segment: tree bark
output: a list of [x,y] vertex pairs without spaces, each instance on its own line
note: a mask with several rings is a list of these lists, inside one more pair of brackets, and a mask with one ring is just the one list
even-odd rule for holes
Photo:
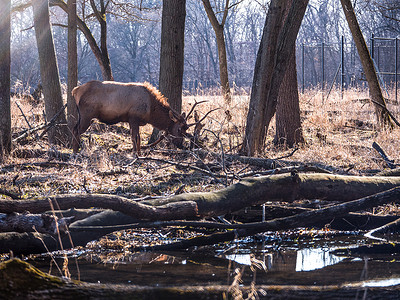
[[225,42],[224,27],[229,9],[229,0],[225,0],[225,5],[224,12],[221,23],[218,20],[213,10],[209,0],[203,0],[202,2],[213,29],[215,33],[216,37],[218,51],[219,65],[220,78],[223,95],[226,103],[229,104],[231,103],[231,93],[230,88],[228,70],[227,63],[226,40]]
[[38,49],[39,55],[41,80],[43,87],[43,91],[45,99],[45,109],[47,122],[49,121],[58,113],[57,123],[61,124],[63,126],[53,126],[48,132],[49,142],[53,144],[65,144],[68,136],[68,130],[66,126],[65,112],[59,113],[63,108],[63,101],[60,81],[56,56],[51,28],[49,17],[49,11],[48,0],[33,0],[32,2],[34,18],[34,24]]
[[345,16],[351,32],[360,58],[366,77],[368,83],[371,100],[375,106],[376,113],[378,124],[383,125],[388,125],[392,126],[391,120],[387,110],[386,105],[379,83],[374,64],[368,49],[364,38],[360,28],[352,5],[350,0],[341,0],[341,2]]
[[297,36],[306,8],[308,4],[308,0],[293,0],[283,26],[281,21],[285,16],[285,7],[283,1],[272,0],[270,6],[265,24],[256,62],[249,108],[247,119],[245,135],[241,152],[250,156],[263,151],[266,133],[270,122],[276,110],[277,100],[280,87],[289,62],[288,57],[291,57]]
[[284,76],[283,81],[280,87],[277,103],[276,114],[275,118],[276,122],[276,133],[274,141],[275,144],[282,144],[292,148],[295,144],[304,143],[304,139],[301,126],[300,113],[299,99],[297,78],[296,61],[295,48],[292,53],[289,64]]
[[[77,86],[78,81],[78,77],[77,44],[77,25],[76,4],[76,0],[68,0],[68,73],[67,96],[67,116],[68,126],[71,133],[78,120],[78,113],[77,108],[74,97],[72,95],[72,89]],[[71,143],[72,146],[72,140]]]
[[45,198],[32,200],[17,200],[13,203],[7,200],[0,200],[0,211],[6,213],[21,212],[28,211],[32,213],[37,213],[49,211],[54,207],[59,207],[60,209],[79,208],[86,208],[93,207],[94,202],[99,207],[123,212],[127,215],[140,219],[157,220],[170,220],[181,214],[189,218],[194,218],[198,215],[196,202],[186,201],[179,203],[174,202],[170,204],[162,205],[155,207],[148,205],[139,203],[130,199],[114,195],[98,195],[94,194],[82,195],[70,195],[66,194],[64,195],[53,196]]
[[11,152],[11,116],[10,93],[10,48],[11,28],[10,19],[11,1],[7,0],[0,0],[0,10],[2,14],[0,22],[0,51],[1,55],[0,64],[0,163],[5,155]]
[[61,228],[61,226],[68,225],[71,223],[73,218],[64,218],[58,219],[49,214],[35,214],[25,213],[21,214],[17,213],[13,213],[11,214],[0,214],[1,219],[0,226],[0,232],[34,232],[54,234],[57,230],[57,228]]
[[160,64],[159,87],[160,92],[167,98],[171,108],[180,113],[182,109],[182,88],[184,61],[184,35],[186,11],[186,0],[169,0],[167,1],[163,1],[161,37]]

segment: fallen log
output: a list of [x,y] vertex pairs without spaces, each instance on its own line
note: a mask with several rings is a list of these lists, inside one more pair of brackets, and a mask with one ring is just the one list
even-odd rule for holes
[[248,178],[219,191],[182,194],[163,199],[158,199],[143,201],[143,203],[150,205],[162,205],[169,203],[183,201],[192,201],[197,203],[199,215],[204,217],[221,215],[239,210],[245,207],[262,204],[268,201],[281,201],[290,202],[301,199],[320,199],[328,201],[334,201],[345,202],[375,194],[400,185],[400,178],[396,177],[369,177],[322,174],[292,173]]
[[325,174],[314,174],[292,173],[248,178],[219,191],[207,192],[187,193],[159,199],[155,199],[138,202],[121,196],[100,194],[72,194],[58,195],[42,198],[23,200],[0,200],[0,212],[7,213],[28,211],[32,213],[40,213],[52,209],[49,200],[55,202],[54,207],[59,207],[60,209],[97,207],[119,211],[141,220],[164,220],[191,219],[202,217],[218,216],[239,210],[245,207],[262,204],[268,201],[282,201],[289,202],[299,199],[322,199],[328,201],[336,201],[345,202],[375,194],[400,185],[400,177],[368,177]]
[[157,220],[168,220],[173,219],[180,215],[181,213],[189,218],[193,218],[197,216],[197,207],[196,203],[190,201],[176,202],[155,207],[137,202],[130,199],[114,195],[101,195],[97,194],[75,195],[67,194],[29,200],[0,200],[0,212],[7,213],[28,211],[32,213],[38,213],[50,210],[55,206],[59,209],[78,208],[89,208],[94,206],[117,211],[122,211],[126,214],[140,219]]

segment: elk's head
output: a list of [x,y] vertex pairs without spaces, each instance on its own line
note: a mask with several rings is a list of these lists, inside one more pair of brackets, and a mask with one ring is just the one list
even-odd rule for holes
[[198,102],[195,102],[191,109],[186,117],[185,112],[180,115],[175,112],[171,110],[169,112],[169,116],[173,123],[167,131],[172,135],[172,142],[180,149],[184,148],[183,145],[183,141],[184,137],[186,137],[193,141],[194,136],[186,132],[189,127],[194,126],[199,124],[212,112],[220,108],[213,109],[206,113],[200,120],[196,119],[196,122],[188,124],[187,125],[187,121],[196,106],[197,105],[206,101],[202,101]]
[[187,137],[187,135],[186,131],[189,127],[186,122],[185,112],[180,115],[175,112],[171,110],[169,112],[169,116],[173,123],[170,127],[168,131],[172,137],[172,141],[178,148],[182,149],[183,147],[183,140],[186,135]]

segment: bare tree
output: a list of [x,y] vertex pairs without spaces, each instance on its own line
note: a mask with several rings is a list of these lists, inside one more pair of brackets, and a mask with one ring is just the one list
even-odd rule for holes
[[[292,54],[299,28],[309,0],[291,0],[290,8],[286,19],[285,18],[284,4],[282,1],[272,0],[270,4],[258,53],[255,68],[251,95],[245,135],[241,151],[248,155],[253,155],[258,152],[262,152],[264,147],[266,132],[270,122],[276,110],[277,100],[280,86],[288,65],[288,59]],[[285,19],[285,22],[282,27],[282,19]]]
[[[34,24],[39,56],[40,67],[40,71],[45,101],[45,109],[47,122],[55,118],[57,123],[64,125],[66,124],[65,114],[63,110],[63,104],[62,93],[53,39],[49,17],[49,9],[48,0],[33,0],[32,2],[34,19]],[[68,130],[66,126],[57,127],[53,126],[48,132],[49,142],[53,144],[65,143],[68,139]]]
[[101,55],[100,60],[101,58],[103,69],[102,67],[103,79],[106,80],[114,80],[113,78],[107,45],[107,26],[106,13],[107,7],[111,2],[108,0],[106,2],[103,0],[96,1],[99,3],[100,8],[98,8],[94,0],[90,0],[90,3],[95,16],[100,25],[100,47]]
[[385,101],[383,97],[374,65],[373,61],[371,57],[360,28],[352,5],[350,0],[340,0],[351,32],[355,43],[357,48],[358,53],[368,82],[371,100],[375,106],[378,123],[382,125],[387,125],[391,124],[390,116],[389,116]]
[[223,96],[225,100],[228,105],[231,101],[231,96],[229,80],[228,72],[227,59],[226,45],[224,32],[224,28],[228,14],[229,8],[229,0],[225,0],[225,6],[223,11],[223,15],[221,21],[218,21],[217,17],[211,5],[209,0],[202,0],[205,10],[215,33],[217,42],[219,62],[219,68],[221,84],[222,88]]
[[[84,35],[95,57],[99,64],[102,74],[103,80],[113,80],[112,70],[108,53],[107,42],[107,28],[106,11],[108,4],[109,6],[110,1],[104,2],[104,0],[100,0],[99,4],[100,8],[98,8],[95,2],[91,0],[90,2],[93,12],[93,13],[100,25],[100,47],[98,44],[91,31],[89,27],[83,19],[77,17],[77,23],[78,27]],[[62,0],[50,0],[51,5],[59,6],[62,10],[68,14],[68,5]]]
[[2,160],[3,156],[11,151],[11,119],[10,96],[10,39],[11,35],[10,12],[11,4],[9,0],[0,0],[0,11],[3,13],[0,21],[0,51],[1,55],[0,64],[0,161]]

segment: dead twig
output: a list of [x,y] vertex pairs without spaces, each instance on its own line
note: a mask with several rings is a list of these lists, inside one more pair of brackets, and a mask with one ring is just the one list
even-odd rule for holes
[[138,160],[145,160],[158,162],[165,163],[176,166],[182,168],[187,168],[195,170],[206,174],[212,177],[216,180],[221,183],[219,179],[218,180],[219,175],[207,170],[194,166],[191,165],[187,163],[174,162],[174,161],[167,160],[149,157],[139,157]]
[[47,124],[42,124],[44,125],[40,125],[25,131],[20,135],[17,137],[13,139],[13,143],[18,142],[26,138],[33,133],[34,133],[45,128],[46,128]]
[[44,162],[34,162],[30,163],[12,164],[4,166],[0,169],[0,173],[11,172],[15,170],[16,169],[30,169],[39,167],[42,168],[50,168],[55,167],[59,168],[70,167],[77,167],[75,166],[81,167],[80,165],[72,164],[64,162],[57,162],[48,161]]
[[64,104],[62,108],[57,112],[47,124],[46,128],[45,129],[39,137],[40,140],[51,128],[57,124],[57,119],[62,112],[64,111],[67,106],[67,104]]

